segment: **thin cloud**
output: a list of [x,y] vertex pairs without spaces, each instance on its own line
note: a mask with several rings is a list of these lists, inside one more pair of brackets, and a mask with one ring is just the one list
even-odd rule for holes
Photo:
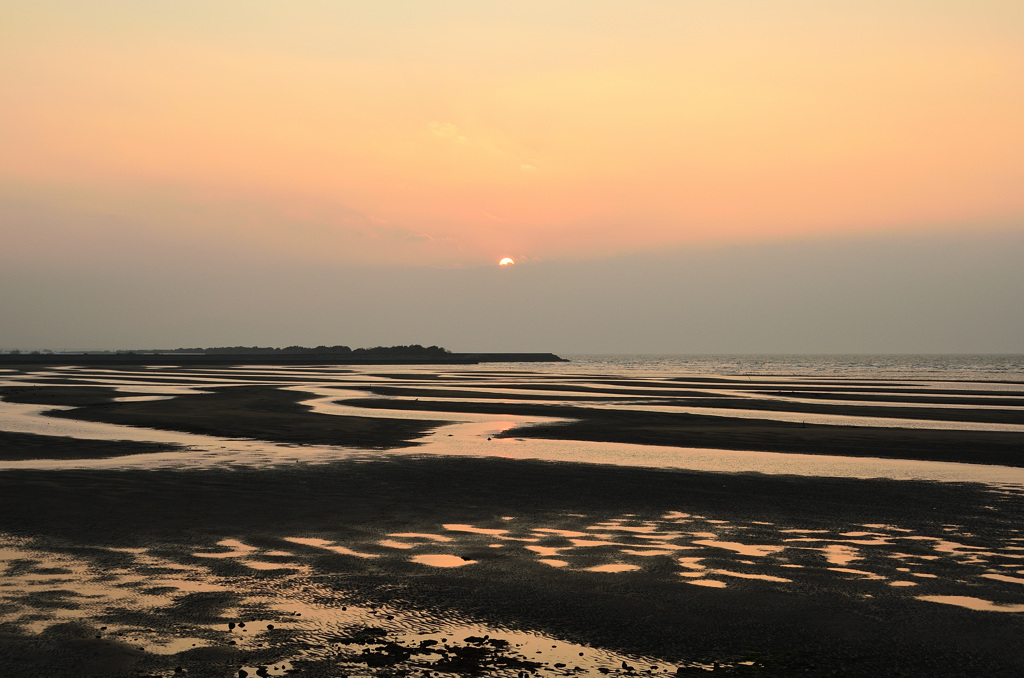
[[465,144],[469,143],[468,137],[464,136],[458,126],[452,123],[448,122],[431,121],[428,126],[432,134],[436,137],[450,140],[460,144]]
[[430,242],[435,241],[433,237],[427,234],[419,233],[408,233],[401,238],[407,242]]

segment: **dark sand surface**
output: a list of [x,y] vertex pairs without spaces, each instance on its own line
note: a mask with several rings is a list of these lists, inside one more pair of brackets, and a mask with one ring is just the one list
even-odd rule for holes
[[[210,387],[210,392],[180,396],[170,400],[113,403],[112,397],[127,395],[111,388],[74,386],[11,387],[0,390],[0,397],[12,402],[77,406],[74,410],[52,412],[51,416],[220,436],[250,438],[286,443],[339,445],[381,449],[403,446],[444,423],[444,411],[553,417],[572,421],[512,429],[499,435],[506,437],[560,439],[740,450],[871,457],[1024,466],[1024,435],[1016,432],[913,429],[826,425],[707,415],[575,407],[571,396],[558,404],[525,404],[510,402],[429,400],[429,396],[451,398],[479,396],[471,391],[371,387],[366,389],[385,395],[421,398],[412,400],[345,399],[338,402],[359,407],[438,412],[437,421],[429,421],[318,414],[299,404],[311,394],[262,385]],[[937,409],[927,411],[932,419],[992,423],[984,409]],[[909,416],[904,408],[864,408],[853,405],[827,407],[827,413],[851,416]],[[726,400],[710,402],[696,398],[688,406],[725,408]],[[1022,423],[1022,412],[1008,411],[1012,421],[998,423]],[[741,408],[756,409],[761,401],[744,399]],[[789,411],[802,411],[798,402]],[[782,411],[782,404],[767,403]]]
[[65,436],[54,436],[0,431],[0,461],[12,461],[38,459],[97,459],[148,453],[173,451],[178,448],[173,445],[124,441],[107,441],[78,439]]
[[[147,471],[11,471],[0,474],[0,496],[4,496],[3,530],[53,553],[74,555],[101,568],[128,566],[125,554],[108,549],[145,547],[185,564],[203,562],[191,554],[229,536],[270,548],[289,547],[284,536],[313,536],[382,555],[375,559],[310,551],[302,561],[330,577],[330,583],[349,604],[380,604],[459,612],[504,627],[532,628],[581,643],[666,659],[676,665],[699,661],[735,662],[754,657],[763,665],[756,675],[965,675],[1011,675],[1024,668],[1023,615],[979,612],[914,599],[930,591],[927,578],[911,594],[886,582],[839,575],[819,566],[799,573],[773,565],[762,571],[792,581],[776,584],[739,579],[724,590],[682,585],[673,556],[633,557],[644,569],[617,574],[565,571],[538,563],[522,548],[491,549],[486,536],[459,546],[458,556],[478,562],[472,567],[444,570],[417,566],[374,545],[389,532],[437,533],[441,525],[455,523],[501,529],[512,515],[518,528],[575,529],[628,515],[637,525],[679,510],[747,526],[744,543],[779,544],[787,528],[840,534],[869,525],[898,525],[909,536],[944,533],[944,525],[956,525],[971,535],[967,544],[990,544],[1020,537],[1021,496],[997,494],[970,486],[647,471],[492,459],[407,458],[399,460],[265,471],[195,472]],[[904,562],[892,554],[930,554],[919,541],[896,538],[856,564],[857,571],[893,576]],[[948,596],[950,580],[958,595],[977,596],[979,587],[965,580],[986,570],[986,563],[951,562],[932,563],[927,569]],[[169,633],[193,619],[172,609],[134,614],[110,612],[100,622],[130,622]],[[213,598],[200,612],[224,627],[237,617],[223,613],[234,599]],[[0,643],[0,663],[13,667],[24,648],[17,636]],[[743,555],[724,551],[712,557],[714,566],[744,572]],[[996,585],[983,593],[1001,603],[1020,600],[1013,587]],[[195,675],[232,675],[223,669],[177,657]],[[214,571],[229,577],[245,569],[233,560],[216,561]],[[135,666],[158,666],[161,660],[139,651]],[[333,675],[329,665],[306,664],[309,675]],[[277,653],[281,661],[296,649],[283,638]],[[240,667],[254,660],[243,653],[232,660]],[[263,578],[286,578],[289,571],[270,571]],[[566,541],[552,534],[546,544],[556,546]]]
[[[385,420],[315,414],[297,404],[307,394],[252,385],[158,401],[112,402],[113,390],[82,387],[8,387],[5,400],[79,406],[59,416],[293,443],[342,444],[380,451],[370,460],[202,470],[78,469],[0,470],[0,616],[0,676],[194,676],[285,675],[332,676],[597,675],[706,675],[717,661],[720,675],[797,676],[1024,676],[1023,611],[1024,571],[1024,493],[984,485],[693,472],[493,458],[393,455],[384,451],[439,425],[441,421]],[[515,430],[513,435],[717,447],[879,456],[1019,464],[1024,436],[1014,433],[834,427],[691,415],[609,411],[510,403],[430,403],[422,400],[390,404],[412,408],[552,414],[579,418],[576,423]],[[6,433],[0,449],[59,460],[95,450],[157,452],[157,446]],[[501,644],[518,628],[544,633],[554,647],[539,653]],[[415,560],[423,555],[449,556],[467,565],[435,568]],[[990,611],[926,600],[928,596],[960,597]],[[489,630],[472,634],[459,625],[468,618]],[[551,658],[570,647],[573,662]],[[591,571],[611,564],[624,571]]]
[[[470,402],[402,401],[384,402],[366,399],[347,399],[340,402],[355,406],[403,410],[514,414],[571,419],[575,421],[510,429],[501,433],[500,437],[531,438],[631,443],[668,446],[852,456],[1024,466],[1024,436],[1016,432],[885,428],[827,425],[717,416],[608,409],[598,411],[564,405]],[[857,415],[857,408],[851,406],[838,410],[840,414]]]
[[75,410],[51,412],[50,416],[236,438],[250,438],[269,441],[311,445],[334,445],[381,449],[410,445],[411,441],[445,422],[395,419],[382,420],[370,417],[325,415],[312,412],[298,402],[310,398],[310,394],[264,386],[211,387],[210,392],[178,396],[169,400],[113,402],[112,397],[126,395],[105,387],[54,387],[17,387],[0,390],[0,397],[10,402],[77,406]]
[[749,419],[656,413],[611,412],[606,416],[585,418],[579,422],[515,429],[502,433],[507,436],[599,441],[776,452],[851,456],[1024,466],[1024,449],[1020,433],[993,431],[944,431],[924,429],[875,428],[851,426],[834,426]]
[[[484,393],[469,391],[407,388],[388,386],[373,386],[365,389],[377,395],[423,398],[449,398],[523,400],[551,400],[563,402],[605,401],[610,402],[634,401],[645,404],[672,405],[684,407],[759,410],[770,412],[791,412],[868,417],[880,417],[934,421],[997,423],[1024,425],[1024,410],[1000,409],[1011,407],[1024,407],[1024,399],[987,396],[982,399],[969,397],[937,397],[932,400],[922,397],[877,395],[833,393],[800,393],[801,398],[828,398],[838,400],[848,400],[921,403],[919,407],[861,404],[797,402],[791,400],[753,399],[731,396],[709,399],[705,393],[685,390],[615,389],[600,388],[600,393],[613,395],[582,395],[593,390],[581,387],[571,387],[564,389],[581,395],[543,395],[500,392]],[[770,392],[753,391],[758,395],[773,396],[794,396],[798,391]],[[967,408],[938,408],[933,405],[963,405]],[[519,389],[519,385],[501,385],[501,389]],[[537,390],[560,390],[546,386]]]
[[[1024,390],[1012,387],[1004,391],[932,387],[923,392],[921,386],[910,388],[888,382],[872,385],[865,382],[808,385],[796,383],[787,385],[780,391],[778,382],[770,384],[732,380],[725,383],[705,383],[699,380],[671,383],[648,381],[621,381],[600,379],[586,385],[540,384],[503,384],[502,388],[513,390],[550,391],[613,394],[634,399],[654,397],[665,403],[688,404],[693,407],[734,408],[866,416],[883,416],[915,419],[961,421],[983,421],[1024,424],[1024,412],[1002,409],[1024,407]],[[365,389],[381,395],[414,395],[413,389],[376,385]],[[937,405],[959,405],[969,409],[938,409]],[[819,403],[814,400],[850,401],[835,403]],[[888,403],[886,407],[871,406],[875,403]],[[742,396],[764,396],[761,400]],[[708,396],[716,391],[729,391]],[[899,407],[912,404],[917,407]]]

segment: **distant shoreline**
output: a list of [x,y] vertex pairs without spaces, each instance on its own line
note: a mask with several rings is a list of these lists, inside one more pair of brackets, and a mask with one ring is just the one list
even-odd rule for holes
[[245,353],[234,354],[220,353],[212,354],[194,353],[121,352],[117,353],[25,353],[0,355],[0,366],[13,367],[21,365],[190,365],[218,366],[229,365],[398,365],[471,364],[509,362],[570,362],[553,353],[448,353],[444,355],[358,355],[323,353],[271,354]]

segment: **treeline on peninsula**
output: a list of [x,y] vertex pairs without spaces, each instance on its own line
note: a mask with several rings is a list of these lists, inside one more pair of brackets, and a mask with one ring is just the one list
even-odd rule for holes
[[[450,350],[437,346],[424,347],[418,344],[385,347],[359,348],[354,349],[343,345],[327,346],[321,345],[316,347],[290,346],[284,348],[248,346],[201,348],[181,348],[151,351],[155,353],[223,355],[342,355],[354,357],[401,356],[443,357],[451,354]],[[141,351],[130,351],[137,354]],[[124,353],[129,351],[119,351]]]
[[307,347],[289,346],[284,348],[249,346],[194,348],[81,351],[62,351],[58,353],[48,350],[25,352],[17,350],[0,351],[0,364],[8,365],[69,364],[96,365],[219,365],[242,364],[472,364],[483,362],[564,362],[565,360],[552,353],[454,353],[442,347],[413,344],[385,347],[359,348],[353,349],[345,345]]

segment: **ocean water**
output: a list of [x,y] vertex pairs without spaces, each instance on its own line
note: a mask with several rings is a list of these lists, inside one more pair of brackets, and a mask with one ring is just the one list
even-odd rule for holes
[[[726,355],[694,354],[659,355],[651,354],[567,354],[560,356],[572,361],[568,364],[544,364],[538,370],[556,373],[628,374],[649,377],[663,375],[667,377],[701,375],[791,377],[840,377],[853,379],[1024,382],[1024,354],[795,354],[791,355],[775,354]],[[534,364],[507,364],[512,369],[534,369]]]

